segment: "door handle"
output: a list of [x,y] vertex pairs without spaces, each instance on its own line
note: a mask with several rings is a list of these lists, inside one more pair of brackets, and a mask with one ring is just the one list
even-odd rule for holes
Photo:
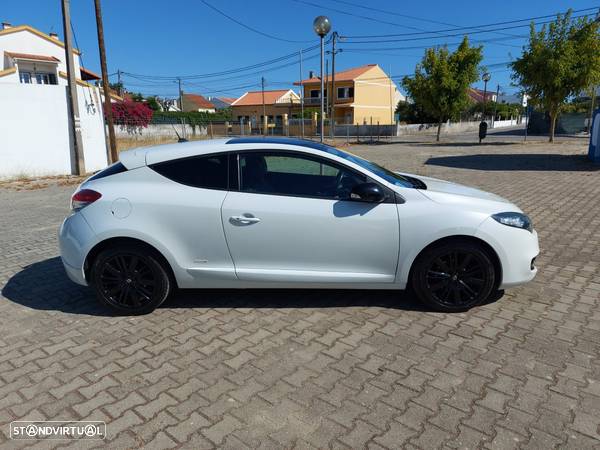
[[260,222],[261,220],[262,219],[256,217],[250,216],[234,216],[230,217],[230,222],[240,224],[247,225]]

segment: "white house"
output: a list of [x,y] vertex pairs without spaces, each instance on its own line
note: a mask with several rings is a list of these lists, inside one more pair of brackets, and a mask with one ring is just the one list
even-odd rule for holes
[[[13,26],[3,22],[0,32],[0,144],[0,177],[51,175],[67,174],[71,172],[70,149],[72,142],[67,105],[67,88],[66,61],[64,44],[55,33],[47,34],[27,25]],[[79,51],[75,50],[74,66],[77,77],[77,89],[86,171],[91,172],[105,167],[107,163],[107,154],[101,90],[87,82],[97,80],[99,76],[80,66]]]

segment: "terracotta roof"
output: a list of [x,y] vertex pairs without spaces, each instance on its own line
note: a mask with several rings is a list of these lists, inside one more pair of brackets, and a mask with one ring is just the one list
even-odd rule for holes
[[[244,94],[239,98],[232,103],[232,106],[246,106],[263,105],[263,91],[249,91]],[[264,105],[270,105],[275,104],[279,98],[290,91],[288,88],[288,90],[284,89],[285,90],[264,90]]]
[[[335,81],[351,81],[355,79],[369,70],[378,65],[376,64],[370,64],[358,67],[349,69],[335,73]],[[306,79],[299,82],[295,82],[294,85],[300,85],[316,83],[320,83],[320,78],[316,76],[309,79]],[[328,81],[331,77],[331,75],[324,80]]]
[[4,53],[8,56],[14,59],[19,59],[34,60],[41,61],[56,62],[60,62],[60,60],[53,56],[39,55],[22,53],[10,52],[5,51]]
[[226,97],[218,97],[218,101],[219,100],[223,102],[231,105],[233,102],[237,100],[236,98]]
[[82,80],[98,80],[102,78],[97,74],[83,67],[80,67],[81,77]]
[[215,109],[215,105],[213,104],[201,95],[195,94],[183,94],[184,110],[189,109]]
[[[468,95],[472,101],[477,102],[475,103],[480,103],[484,101],[484,91],[476,88],[469,88],[468,91]],[[485,94],[487,101],[491,101],[495,95],[496,93],[493,91],[487,91]]]

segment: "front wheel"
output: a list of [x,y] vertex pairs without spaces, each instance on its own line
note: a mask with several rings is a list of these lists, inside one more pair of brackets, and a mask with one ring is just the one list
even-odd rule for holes
[[143,248],[135,246],[124,246],[119,248],[110,248],[101,252],[94,261],[91,270],[91,279],[93,287],[99,300],[119,313],[129,315],[137,315],[149,313],[165,301],[171,290],[171,283],[167,270],[152,253]]
[[490,296],[495,284],[495,274],[494,265],[487,251],[481,246],[471,242],[465,242],[455,241],[428,249],[419,256],[414,265],[412,275],[412,286],[419,299],[428,305],[439,311],[448,312],[464,311],[483,302]]

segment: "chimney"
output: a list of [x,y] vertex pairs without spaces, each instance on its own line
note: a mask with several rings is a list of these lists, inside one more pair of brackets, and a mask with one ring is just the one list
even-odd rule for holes
[[2,28],[0,29],[4,30],[7,29],[12,28],[12,24],[8,22],[2,22],[1,24]]
[[309,71],[309,79],[312,79],[314,77],[314,73],[311,69],[311,71]]
[[49,35],[52,39],[54,39],[58,40],[58,34],[55,32],[50,32]]

